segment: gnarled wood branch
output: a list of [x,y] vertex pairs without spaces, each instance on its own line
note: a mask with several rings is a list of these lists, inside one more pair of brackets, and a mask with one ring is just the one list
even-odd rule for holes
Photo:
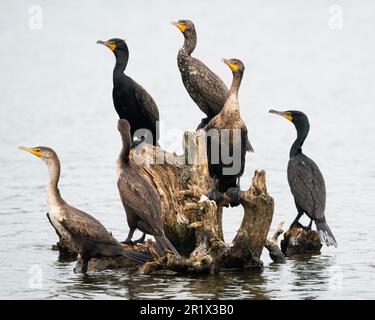
[[[146,274],[159,270],[167,270],[186,273],[216,273],[222,268],[237,268],[262,270],[263,265],[260,258],[273,217],[274,205],[273,199],[267,192],[264,170],[255,171],[251,186],[247,191],[241,191],[241,204],[244,211],[242,223],[232,243],[228,244],[224,243],[222,223],[223,206],[228,200],[228,196],[224,194],[224,202],[219,207],[205,196],[211,188],[211,179],[208,172],[205,144],[205,134],[201,132],[185,132],[184,137],[184,154],[180,157],[149,145],[144,145],[131,151],[130,159],[155,187],[160,197],[163,209],[164,229],[166,235],[183,257],[178,258],[166,251],[166,255],[142,266],[139,271]],[[90,265],[91,270],[102,269],[104,265],[121,267],[121,263],[103,262],[98,262],[96,258]],[[132,249],[136,250],[152,250],[152,245],[139,245]],[[125,259],[120,257],[117,262]]]
[[265,247],[269,252],[270,257],[274,263],[284,263],[285,261],[285,257],[284,253],[280,250],[278,243],[278,239],[280,235],[284,233],[283,226],[284,222],[281,222],[278,226],[272,238],[266,240]]

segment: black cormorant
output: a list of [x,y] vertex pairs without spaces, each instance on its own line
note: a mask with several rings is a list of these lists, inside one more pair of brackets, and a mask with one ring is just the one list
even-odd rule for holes
[[224,82],[204,64],[199,60],[191,56],[196,46],[197,38],[195,27],[192,21],[188,20],[180,20],[177,22],[172,22],[184,35],[184,46],[179,50],[177,60],[183,83],[190,96],[198,106],[208,117],[203,119],[197,129],[203,128],[211,119],[221,111],[229,94],[229,92]]
[[61,197],[58,187],[58,183],[60,175],[60,162],[56,153],[50,148],[41,146],[32,148],[20,147],[18,148],[31,153],[43,160],[49,169],[50,179],[48,190],[48,211],[47,215],[50,222],[55,229],[72,247],[78,253],[77,264],[74,271],[86,273],[89,260],[95,257],[101,257],[124,256],[135,260],[144,262],[151,261],[151,257],[145,254],[125,250],[122,246],[106,229],[100,222],[90,215],[71,206]]
[[[148,92],[140,85],[124,73],[129,59],[129,52],[128,47],[125,41],[121,39],[114,38],[107,41],[97,41],[98,44],[106,45],[114,54],[116,59],[116,63],[113,72],[113,89],[112,93],[114,106],[120,118],[128,120],[131,126],[131,133],[134,140],[134,133],[138,130],[136,137],[141,140],[156,146],[158,139],[159,112],[156,103]],[[152,139],[150,139],[150,132],[152,135]]]
[[[207,195],[210,199],[219,203],[223,195],[220,193],[226,192],[231,196],[232,200],[231,205],[239,205],[240,178],[244,171],[246,151],[253,152],[253,149],[249,141],[247,129],[241,117],[238,98],[238,93],[245,68],[244,64],[238,59],[223,59],[223,62],[227,64],[232,71],[233,77],[229,95],[221,112],[212,119],[206,126],[207,136],[207,152],[209,172],[213,180],[213,190]],[[224,154],[228,154],[228,160],[223,159]],[[227,169],[233,167],[232,173]],[[229,157],[233,157],[233,161],[229,161]]]
[[282,116],[293,123],[297,131],[297,137],[290,150],[288,166],[287,172],[289,185],[294,198],[298,213],[297,217],[292,223],[291,227],[296,224],[304,212],[311,220],[309,226],[310,229],[314,220],[322,242],[328,246],[332,245],[337,247],[337,243],[326,221],[324,213],[326,202],[326,192],[324,179],[316,163],[308,157],[302,151],[302,146],[308,134],[310,126],[307,116],[303,112],[297,111],[285,111],[283,112],[272,110],[268,112]]
[[[167,238],[163,229],[163,218],[162,214],[161,201],[157,192],[152,182],[139,171],[129,160],[129,154],[131,146],[130,124],[124,119],[118,120],[118,129],[121,135],[122,141],[122,148],[118,160],[118,189],[126,214],[128,223],[130,230],[125,243],[136,243],[143,242],[146,234],[154,235],[159,253],[162,256],[165,249],[170,249],[176,256],[180,256],[177,251]],[[136,229],[143,231],[143,236],[134,242],[131,241],[133,234]]]

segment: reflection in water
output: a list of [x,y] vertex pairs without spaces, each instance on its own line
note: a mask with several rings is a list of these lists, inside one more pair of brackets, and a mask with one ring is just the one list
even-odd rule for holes
[[270,263],[265,269],[263,273],[232,271],[223,272],[216,276],[181,276],[171,273],[167,273],[151,275],[140,275],[135,271],[106,271],[90,274],[86,276],[79,274],[74,274],[72,270],[74,263],[62,262],[56,262],[54,266],[62,272],[56,283],[58,289],[50,298],[85,298],[89,299],[98,298],[149,299],[266,299],[281,298],[316,299],[320,297],[323,292],[333,290],[330,286],[332,274],[331,270],[336,264],[336,258],[332,256],[315,255],[288,258],[286,264],[278,264]]
[[290,270],[294,276],[293,284],[294,288],[291,290],[298,292],[302,292],[305,299],[314,299],[318,298],[320,292],[328,290],[330,278],[329,268],[334,265],[334,257],[317,255],[306,255],[304,256],[299,256],[289,259],[291,263]]
[[258,274],[230,272],[216,276],[184,276],[184,277],[168,274],[147,276],[128,271],[124,273],[122,272],[106,271],[89,275],[75,275],[60,281],[60,289],[57,294],[60,298],[67,296],[72,298],[83,295],[86,298],[92,298],[104,293],[112,298],[141,299],[151,299],[155,298],[168,299],[264,299],[270,298],[267,294],[264,277]]
[[[263,273],[259,274],[248,272],[227,272],[214,276],[180,276],[172,274],[140,275],[133,271],[121,272],[106,271],[85,276],[81,275],[74,275],[71,270],[71,266],[64,265],[60,266],[66,269],[66,273],[70,273],[70,278],[67,274],[60,283],[60,289],[56,296],[74,298],[78,297],[93,298],[103,296],[114,298],[137,299],[152,299],[156,298],[167,299],[268,299],[277,298],[284,290],[290,291],[289,296],[294,298],[311,299],[319,298],[320,292],[329,290],[330,273],[329,268],[335,264],[335,258],[330,256],[303,256],[287,260],[287,264],[270,264]],[[285,277],[279,280],[278,277]]]

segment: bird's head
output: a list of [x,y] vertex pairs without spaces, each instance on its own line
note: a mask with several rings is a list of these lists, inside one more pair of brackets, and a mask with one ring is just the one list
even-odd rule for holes
[[195,28],[194,24],[191,20],[183,19],[181,20],[176,21],[178,22],[171,22],[171,24],[178,28],[183,34],[185,37],[189,37],[189,35],[194,34],[195,34]]
[[231,69],[233,73],[239,73],[243,74],[245,67],[242,61],[241,60],[232,58],[233,59],[227,59],[223,58],[222,61]]
[[303,112],[294,110],[283,111],[269,110],[269,113],[272,113],[283,117],[290,121],[294,124],[297,129],[304,126],[308,125],[308,119],[306,115]]
[[116,56],[121,54],[123,55],[128,54],[128,47],[125,41],[125,40],[117,38],[113,38],[111,39],[106,41],[98,40],[97,43],[105,46],[109,48]]
[[48,164],[50,162],[52,162],[58,159],[56,152],[52,149],[48,147],[41,146],[30,148],[22,146],[21,146],[17,148],[19,149],[28,152],[36,156]]

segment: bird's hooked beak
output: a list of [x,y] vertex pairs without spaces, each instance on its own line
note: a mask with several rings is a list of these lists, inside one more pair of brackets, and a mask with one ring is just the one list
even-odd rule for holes
[[284,111],[285,112],[281,111],[271,110],[273,109],[269,110],[269,113],[271,113],[282,116],[283,117],[290,121],[294,120],[293,119],[292,114],[291,116],[290,112]]
[[184,23],[180,23],[173,21],[172,20],[171,24],[178,28],[182,33],[186,31],[187,27]]
[[42,156],[41,152],[37,149],[39,148],[28,148],[23,146],[19,146],[18,149],[28,152],[35,155],[36,156],[40,158],[42,157]]
[[99,44],[103,45],[107,47],[112,51],[114,52],[117,47],[116,44],[112,43],[114,42],[108,41],[103,41],[99,40],[98,39],[97,44]]
[[233,71],[237,71],[238,69],[238,65],[231,63],[230,60],[223,58],[222,61],[223,62],[227,65],[228,65],[231,70]]

